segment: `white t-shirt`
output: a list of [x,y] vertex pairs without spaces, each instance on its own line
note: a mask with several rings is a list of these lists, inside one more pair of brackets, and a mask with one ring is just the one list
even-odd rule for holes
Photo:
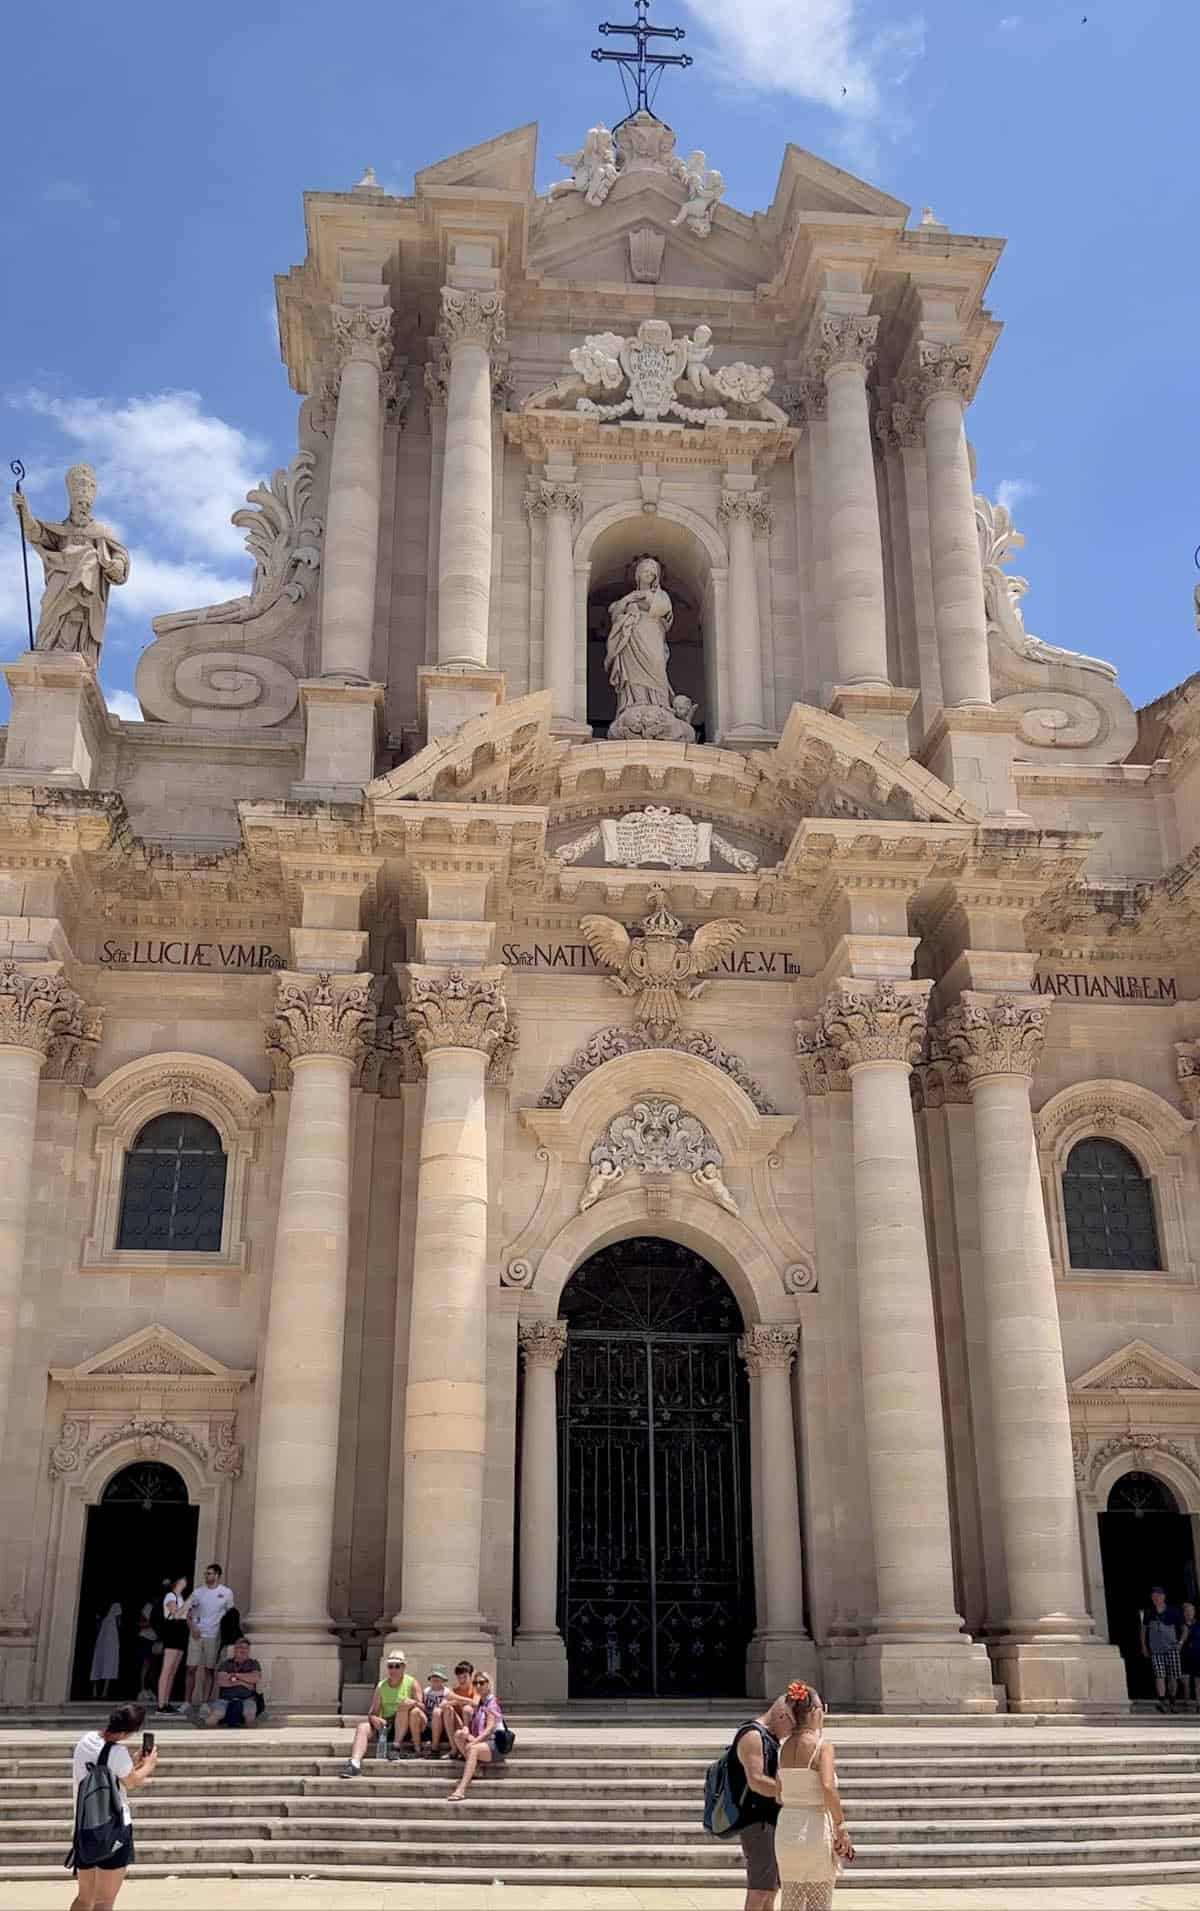
[[218,1634],[222,1616],[234,1603],[234,1595],[231,1589],[222,1583],[212,1589],[203,1583],[192,1592],[189,1604],[189,1615],[194,1621],[202,1638],[211,1638]]
[[[85,1733],[78,1741],[73,1752],[73,1781],[76,1794],[87,1773],[88,1765],[98,1762],[105,1742],[101,1733],[95,1730]],[[113,1743],[106,1763],[117,1780],[121,1799],[124,1825],[131,1824],[131,1815],[123,1780],[134,1770],[134,1760],[124,1744]]]

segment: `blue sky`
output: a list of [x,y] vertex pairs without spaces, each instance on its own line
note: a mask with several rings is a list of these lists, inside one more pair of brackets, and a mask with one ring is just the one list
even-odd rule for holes
[[[302,191],[349,188],[369,162],[392,190],[408,191],[416,168],[532,119],[540,121],[539,184],[595,118],[621,114],[616,75],[589,60],[597,19],[630,16],[624,0],[445,0],[436,8],[310,0],[212,0],[192,9],[134,0],[106,9],[57,0],[53,35],[33,7],[6,17],[6,175],[0,230],[13,295],[0,315],[0,452],[25,459],[34,509],[59,517],[65,466],[88,457],[101,475],[100,514],[118,525],[133,550],[134,579],[113,597],[101,677],[123,714],[151,615],[217,601],[245,587],[251,569],[228,513],[294,449],[296,401],[279,360],[271,275],[304,257]],[[1113,659],[1138,704],[1200,667],[1190,601],[1200,524],[1197,431],[1200,231],[1195,140],[1200,11],[1194,0],[936,0],[911,6],[853,0],[655,0],[651,18],[687,26],[694,68],[666,80],[658,104],[685,149],[702,144],[726,176],[728,203],[748,211],[768,205],[788,139],[854,170],[958,230],[1008,237],[990,301],[1006,327],[969,420],[983,490],[1004,493],[1025,536],[1026,626],[1045,640]],[[0,531],[0,652],[11,656],[25,641],[16,522],[8,514]]]

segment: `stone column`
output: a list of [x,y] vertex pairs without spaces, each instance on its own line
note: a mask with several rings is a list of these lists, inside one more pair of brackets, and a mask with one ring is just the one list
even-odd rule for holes
[[978,1710],[995,1707],[986,1652],[967,1638],[955,1607],[948,1483],[937,1339],[909,1075],[923,1040],[930,983],[872,983],[839,982],[823,1007],[817,1031],[849,1074],[852,1093],[858,1310],[863,1380],[867,1464],[879,1607],[865,1652],[863,1697],[894,1707],[936,1705]]
[[558,1549],[558,1435],[556,1373],[567,1344],[567,1324],[561,1320],[533,1319],[518,1323],[518,1339],[525,1369],[520,1466],[520,1622],[515,1642],[515,1658],[520,1664],[521,1698],[551,1703],[566,1700],[567,1666],[564,1644],[557,1623]]
[[381,482],[382,409],[381,377],[391,360],[390,307],[335,306],[333,316],[337,400],[322,558],[320,665],[322,677],[358,684],[370,682],[375,609]]
[[579,486],[559,480],[541,481],[529,507],[545,520],[543,686],[551,692],[552,727],[578,729],[576,697],[576,625],[573,526],[582,508],[582,494]]
[[882,539],[866,378],[874,359],[879,318],[826,314],[821,321],[813,365],[825,377],[831,580],[839,687],[888,686],[888,662]]
[[920,341],[916,395],[924,414],[929,520],[935,618],[944,703],[949,708],[989,708],[992,703],[982,568],[975,517],[972,479],[964,426],[964,407],[971,390],[972,358],[970,348]]
[[505,337],[502,294],[443,287],[440,332],[449,361],[438,562],[438,665],[487,666],[493,524],[491,348]]
[[338,1647],[331,1630],[329,1602],[348,1258],[351,1079],[374,1015],[370,976],[293,975],[281,975],[267,1045],[291,1063],[291,1089],[266,1329],[259,1373],[259,1405],[250,1628],[278,1705],[335,1704],[340,1686]]
[[726,735],[734,737],[766,735],[763,687],[763,663],[755,537],[769,535],[772,510],[767,492],[723,490],[718,511],[727,532],[729,547],[729,644],[728,671],[732,721]]
[[1060,1325],[1030,1104],[1031,1079],[1042,1049],[1047,1011],[1040,1003],[968,991],[935,1031],[935,1048],[966,1073],[974,1111],[981,1253],[997,1498],[1008,1591],[1007,1609],[990,1644],[994,1662],[1008,1689],[1011,1710],[1069,1709],[1124,1702],[1127,1690],[1118,1652],[1095,1639],[1084,1593],[1068,1400]]
[[494,967],[467,972],[412,965],[406,1011],[409,1034],[425,1068],[426,1086],[420,1151],[405,1416],[402,1608],[395,1621],[395,1635],[431,1662],[467,1654],[477,1663],[495,1661],[479,1605],[486,1428],[487,1219],[488,1203],[485,1080],[490,1060],[514,1040],[502,989],[503,969]]
[[800,1330],[793,1324],[756,1324],[738,1340],[738,1354],[747,1364],[757,1436],[755,1446],[758,1474],[755,1484],[755,1513],[761,1527],[763,1584],[757,1589],[760,1621],[750,1648],[749,1690],[775,1696],[795,1677],[816,1677],[816,1656],[804,1622],[804,1569],[790,1376]]

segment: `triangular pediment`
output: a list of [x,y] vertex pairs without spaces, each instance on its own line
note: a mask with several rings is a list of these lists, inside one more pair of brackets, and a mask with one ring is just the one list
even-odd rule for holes
[[421,170],[414,177],[418,193],[444,188],[476,187],[488,190],[527,193],[533,191],[537,132],[536,123],[530,123],[467,149]]
[[786,216],[810,214],[835,218],[840,214],[865,215],[905,224],[911,210],[905,203],[799,146],[790,143],[786,148],[773,204]]
[[[619,179],[602,208],[590,207],[576,194],[552,201],[538,220],[529,260],[530,275],[550,283],[560,280],[593,285],[651,283],[659,287],[709,289],[753,294],[767,266],[766,255],[750,221],[739,215],[722,216],[710,237],[701,240],[673,223],[681,205],[680,187],[667,176],[650,173]],[[631,266],[630,235],[649,229],[661,240],[662,252],[654,278],[643,279]]]
[[161,1324],[154,1323],[90,1357],[71,1369],[54,1370],[51,1377],[64,1384],[107,1377],[124,1378],[147,1376],[201,1377],[225,1380],[242,1377]]
[[1200,1374],[1141,1339],[1135,1339],[1094,1366],[1071,1383],[1071,1392],[1187,1392],[1200,1390]]

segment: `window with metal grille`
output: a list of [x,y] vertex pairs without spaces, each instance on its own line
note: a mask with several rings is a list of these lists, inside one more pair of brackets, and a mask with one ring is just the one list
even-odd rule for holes
[[220,1252],[227,1162],[217,1130],[202,1117],[182,1113],[157,1116],[143,1127],[126,1157],[116,1248],[184,1252]]
[[1074,1267],[1120,1271],[1156,1270],[1161,1268],[1150,1184],[1132,1153],[1116,1141],[1094,1137],[1078,1142],[1069,1153],[1062,1184],[1070,1264]]

